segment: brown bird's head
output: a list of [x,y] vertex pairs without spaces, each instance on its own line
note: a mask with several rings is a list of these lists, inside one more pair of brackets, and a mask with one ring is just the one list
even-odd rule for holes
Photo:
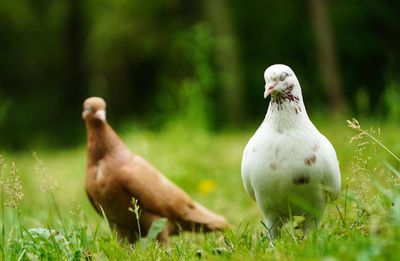
[[98,97],[90,97],[85,100],[83,106],[83,111],[82,116],[84,120],[88,123],[95,123],[100,124],[98,123],[106,122],[106,104],[104,100],[102,98]]

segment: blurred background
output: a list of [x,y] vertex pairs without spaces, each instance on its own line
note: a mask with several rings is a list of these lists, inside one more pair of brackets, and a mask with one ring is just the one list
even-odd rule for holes
[[85,140],[84,124],[81,118],[82,102],[86,97],[94,95],[104,97],[108,104],[109,121],[117,128],[126,124],[158,130],[175,121],[212,131],[242,128],[259,125],[267,109],[267,101],[263,99],[264,84],[263,73],[270,64],[283,63],[293,68],[301,83],[306,106],[310,114],[318,114],[327,118],[341,116],[373,117],[384,120],[400,121],[400,0],[356,0],[245,1],[237,0],[168,1],[120,0],[20,0],[16,1],[0,1],[0,144],[2,149],[13,150],[27,149],[39,145],[52,147],[73,146]]

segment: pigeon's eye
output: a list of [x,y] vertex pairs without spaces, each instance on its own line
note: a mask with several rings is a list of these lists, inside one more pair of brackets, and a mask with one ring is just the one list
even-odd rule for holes
[[89,106],[84,109],[90,113],[94,112],[93,111],[93,108],[90,106]]
[[286,80],[285,79],[288,75],[289,74],[285,72],[281,74],[279,78],[280,81]]

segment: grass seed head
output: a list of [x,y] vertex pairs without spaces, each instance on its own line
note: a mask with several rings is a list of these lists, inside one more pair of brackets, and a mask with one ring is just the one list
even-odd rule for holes
[[[349,184],[354,184],[354,191],[358,198],[362,199],[363,203],[367,203],[367,199],[366,195],[369,193],[370,187],[370,170],[368,165],[372,158],[368,152],[368,148],[372,145],[376,145],[365,138],[371,135],[362,128],[360,124],[354,117],[351,121],[347,119],[348,126],[352,129],[359,132],[350,139],[350,143],[357,142],[355,150],[355,154],[353,155],[350,168],[351,176],[349,180]],[[372,128],[370,132],[373,132]]]
[[17,208],[19,204],[19,202],[23,199],[24,195],[21,183],[21,178],[18,173],[18,169],[16,167],[15,163],[13,162],[11,166],[11,170],[10,175],[4,181],[4,191],[7,198],[6,205],[9,207],[13,208]]
[[347,120],[348,126],[349,127],[352,129],[357,130],[362,130],[360,125],[358,121],[354,118],[351,119],[353,120]]
[[58,189],[58,182],[50,175],[50,171],[49,170],[44,164],[43,160],[39,159],[39,158],[36,153],[34,151],[33,156],[35,159],[34,172],[35,170],[36,175],[40,176],[42,181],[40,185],[40,189],[44,192],[52,192],[57,189]]

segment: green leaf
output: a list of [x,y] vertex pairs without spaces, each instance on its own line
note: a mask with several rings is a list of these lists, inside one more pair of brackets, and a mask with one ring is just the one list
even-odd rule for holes
[[154,240],[157,238],[158,234],[162,232],[166,225],[167,221],[167,219],[165,218],[161,218],[153,222],[146,237],[146,238],[150,240]]

